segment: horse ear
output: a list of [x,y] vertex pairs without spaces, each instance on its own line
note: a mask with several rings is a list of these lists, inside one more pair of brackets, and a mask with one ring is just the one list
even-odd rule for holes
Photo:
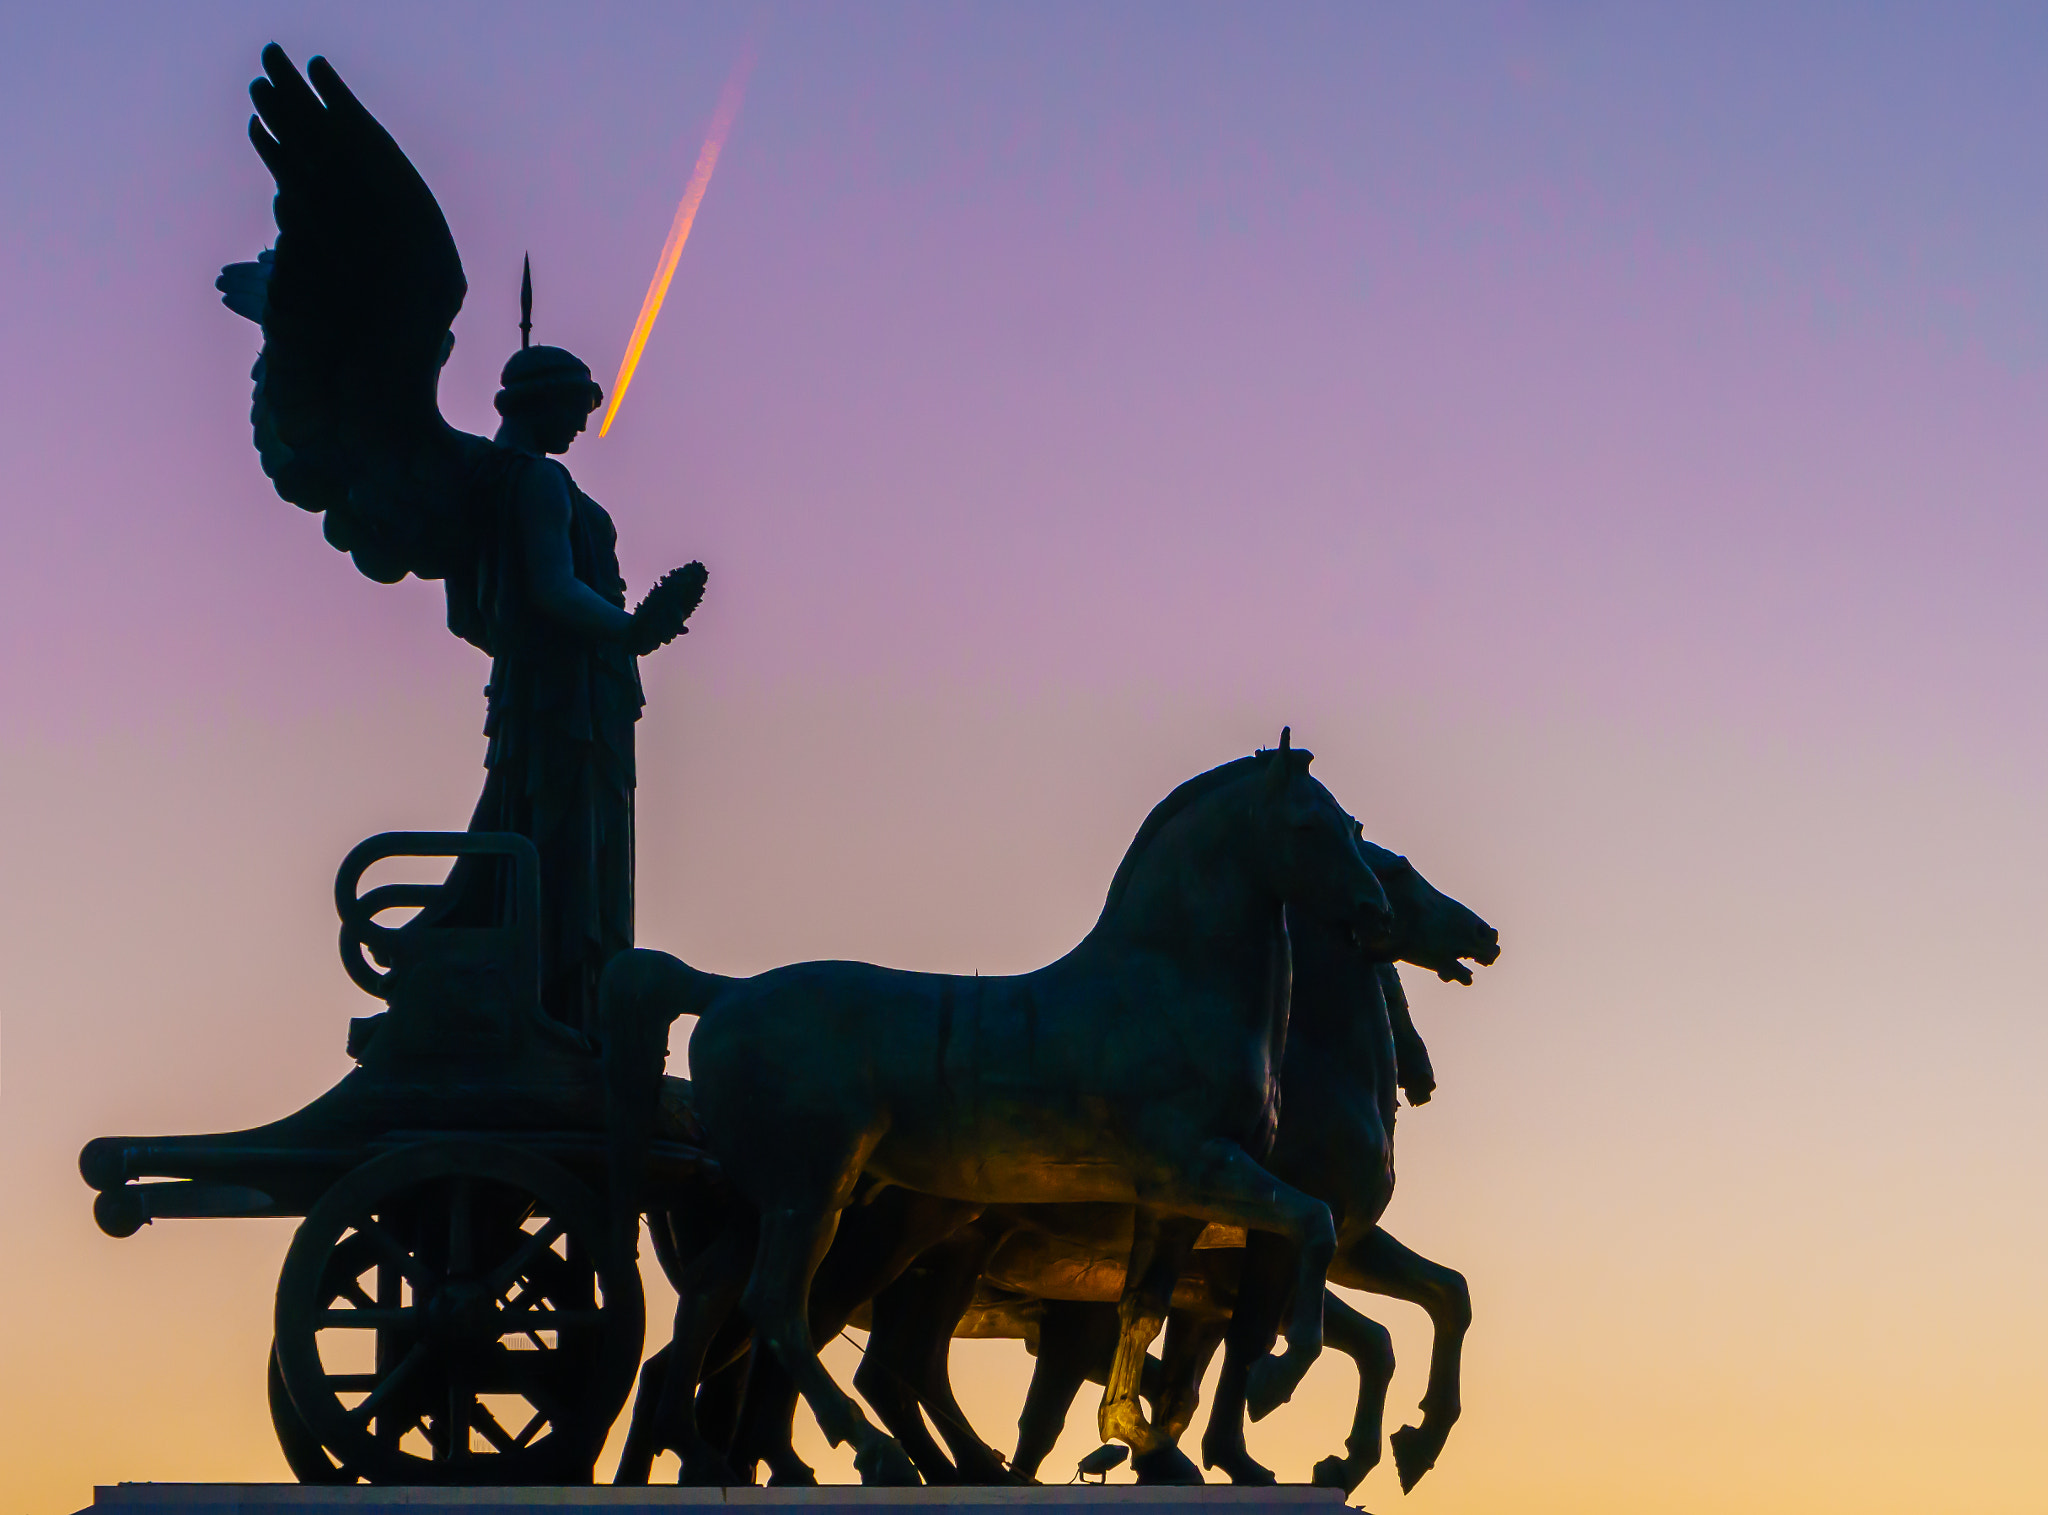
[[1275,751],[1282,764],[1290,767],[1293,772],[1306,773],[1313,755],[1305,750],[1293,748],[1291,742],[1291,726],[1283,726],[1279,746]]
[[1276,798],[1284,793],[1295,773],[1294,756],[1291,748],[1289,728],[1283,728],[1280,746],[1267,754],[1269,760],[1266,777],[1268,791]]

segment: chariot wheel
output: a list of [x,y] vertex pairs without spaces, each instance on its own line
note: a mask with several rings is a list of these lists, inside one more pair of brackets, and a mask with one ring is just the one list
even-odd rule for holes
[[275,1432],[287,1464],[300,1483],[317,1485],[352,1484],[357,1481],[356,1473],[337,1464],[297,1410],[286,1391],[274,1343],[268,1358],[267,1395]]
[[632,1386],[643,1338],[643,1302],[636,1264],[620,1245],[595,1194],[556,1163],[504,1144],[452,1139],[403,1148],[365,1163],[340,1179],[314,1206],[291,1241],[277,1291],[274,1363],[293,1418],[274,1415],[293,1471],[323,1481],[489,1485],[588,1483],[602,1443]]

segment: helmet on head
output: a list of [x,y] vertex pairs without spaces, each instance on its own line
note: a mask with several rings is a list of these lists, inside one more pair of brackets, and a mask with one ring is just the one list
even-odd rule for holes
[[586,412],[593,412],[603,403],[603,391],[594,381],[588,366],[563,348],[530,345],[533,297],[530,256],[524,260],[521,290],[521,348],[508,361],[501,372],[501,386],[493,404],[502,417],[537,404],[584,403]]
[[502,370],[500,387],[493,404],[502,416],[538,403],[583,402],[587,411],[595,411],[603,400],[603,389],[594,382],[589,366],[564,349],[550,346],[531,346],[514,353]]

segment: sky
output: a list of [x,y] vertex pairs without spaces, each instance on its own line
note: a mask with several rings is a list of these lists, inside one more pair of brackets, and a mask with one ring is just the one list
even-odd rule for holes
[[[436,586],[370,584],[267,488],[245,430],[256,331],[217,304],[215,270],[268,244],[270,183],[242,133],[260,46],[327,55],[406,149],[447,211],[471,284],[441,394],[450,421],[479,432],[516,329],[520,257],[535,267],[535,339],[577,350],[609,385],[726,77],[755,48],[748,91],[620,417],[565,460],[616,521],[632,589],[694,557],[711,576],[692,634],[648,661],[639,764],[639,939],[730,974],[821,956],[984,973],[1039,966],[1079,939],[1145,810],[1184,777],[1273,741],[1284,722],[1364,829],[1501,928],[1503,957],[1471,987],[1413,984],[1441,1089],[1400,1121],[1391,1232],[1472,1282],[1463,1421],[1413,1495],[1383,1466],[1359,1492],[1382,1512],[2039,1511],[2048,1398],[2048,1034],[2035,954],[2047,905],[2048,17],[2032,6],[1874,4],[409,6],[48,6],[12,18],[0,72],[0,432],[10,472],[0,573],[0,1189],[1,1505],[61,1515],[113,1481],[282,1479],[262,1394],[272,1291],[290,1221],[164,1222],[119,1242],[97,1232],[74,1157],[93,1135],[229,1129],[289,1114],[344,1073],[346,1020],[370,1008],[333,961],[332,868],[372,831],[461,826],[480,782],[483,659],[445,633]],[[1251,1445],[1292,1479],[1341,1443],[1353,1380],[1331,1359]],[[1009,1446],[1028,1362],[1011,1344],[955,1352],[961,1396],[987,1439]],[[1396,1335],[1390,1426],[1414,1415],[1429,1332],[1411,1306],[1357,1298]],[[1084,1406],[1047,1476],[1093,1444]]]

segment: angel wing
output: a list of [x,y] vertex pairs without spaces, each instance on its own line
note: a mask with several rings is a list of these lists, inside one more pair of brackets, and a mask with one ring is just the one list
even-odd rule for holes
[[274,43],[261,54],[265,76],[252,83],[251,141],[276,181],[277,246],[254,262],[228,266],[217,282],[226,306],[262,325],[264,343],[256,366],[252,426],[261,464],[282,498],[324,516],[324,536],[374,581],[448,577],[474,558],[476,532],[465,502],[467,479],[492,444],[449,427],[437,408],[437,383],[467,287],[456,248],[439,205],[414,166],[323,58],[314,57],[304,78]]

